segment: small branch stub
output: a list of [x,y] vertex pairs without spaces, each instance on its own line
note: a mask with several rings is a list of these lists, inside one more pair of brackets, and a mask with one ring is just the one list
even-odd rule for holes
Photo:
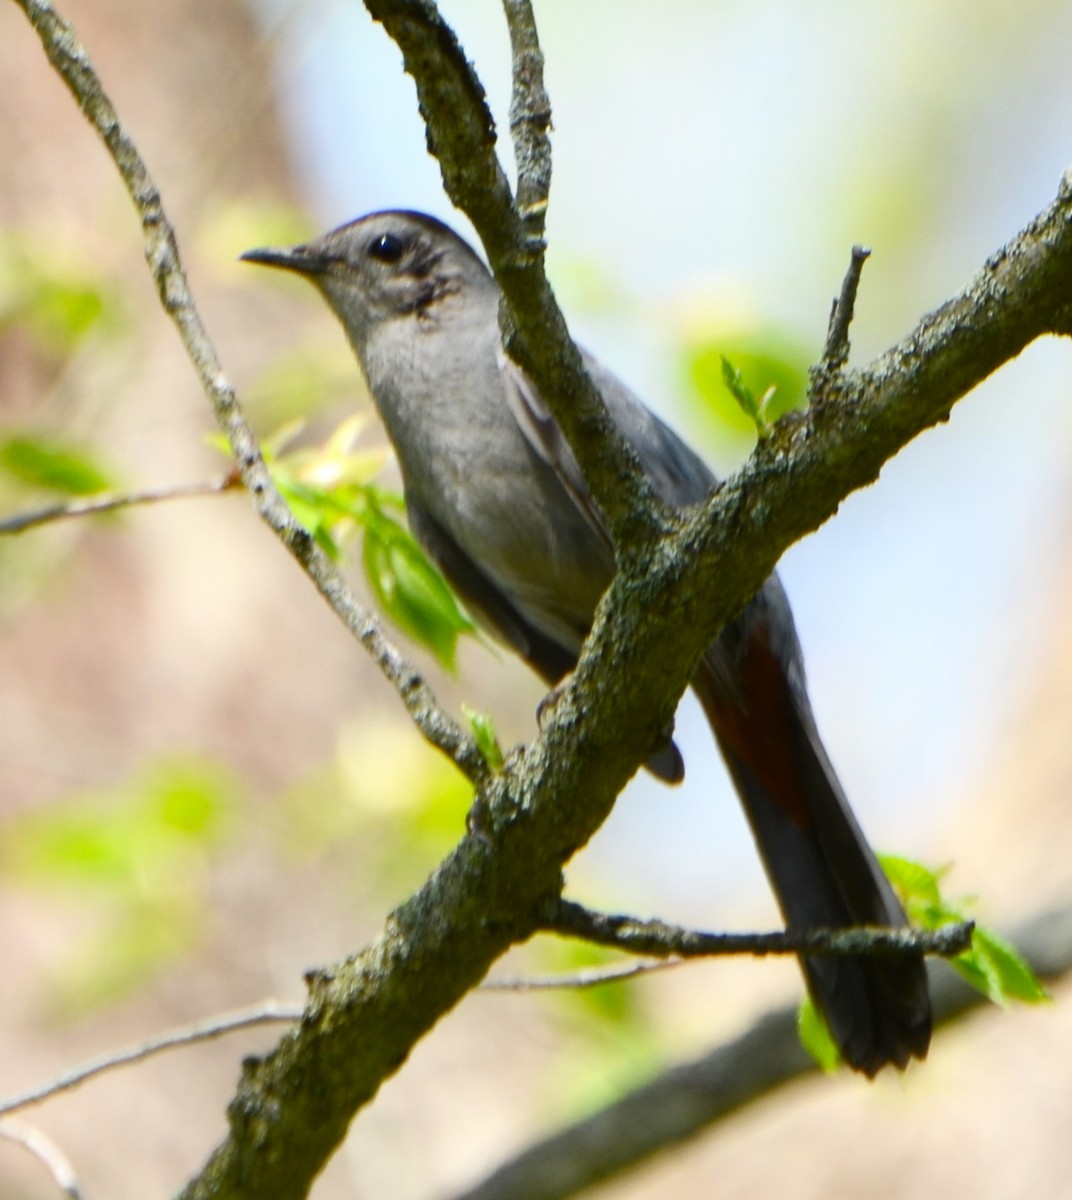
[[510,109],[510,123],[518,174],[516,198],[517,211],[523,225],[525,238],[529,251],[539,256],[544,250],[544,228],[550,188],[552,161],[549,133],[551,125],[551,107],[543,77],[543,58],[534,17],[529,0],[502,0],[510,34],[513,71],[513,91]]
[[840,295],[833,301],[823,356],[823,365],[829,369],[838,370],[846,364],[849,356],[849,329],[854,313],[855,303],[864,264],[871,253],[870,249],[856,244],[852,249],[850,264],[843,281]]

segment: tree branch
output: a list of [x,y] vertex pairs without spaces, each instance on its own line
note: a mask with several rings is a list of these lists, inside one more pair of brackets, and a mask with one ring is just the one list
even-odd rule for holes
[[687,684],[703,651],[758,590],[787,547],[828,520],[850,493],[875,481],[883,464],[923,430],[947,419],[954,403],[1039,336],[1058,331],[1060,315],[1072,301],[1072,173],[1067,173],[1054,202],[990,260],[962,293],[922,319],[914,331],[863,371],[845,373],[814,369],[809,410],[783,418],[740,470],[686,517],[683,528],[646,554],[623,563],[601,605],[576,671],[558,696],[541,738],[553,760],[584,743],[602,763],[634,763],[638,749],[652,745],[653,729],[668,728],[680,689]]
[[0,1137],[24,1147],[46,1168],[61,1191],[72,1200],[85,1200],[85,1194],[82,1190],[71,1163],[56,1142],[35,1127],[20,1121],[5,1120],[0,1122]]
[[510,113],[511,130],[518,172],[517,207],[526,228],[529,246],[542,253],[545,218],[549,200],[552,164],[549,130],[551,125],[551,105],[543,82],[543,61],[534,16],[529,0],[502,0],[511,39],[513,70],[513,92]]
[[760,956],[805,953],[814,957],[871,954],[886,956],[908,956],[923,953],[952,957],[967,951],[972,944],[973,922],[954,923],[935,931],[881,927],[857,927],[737,934],[699,932],[669,925],[657,920],[642,921],[630,916],[615,916],[594,912],[572,902],[559,899],[541,921],[542,930],[641,955],[657,957],[672,956],[684,958],[738,955]]
[[975,287],[922,323],[916,333],[863,373],[816,372],[810,413],[779,425],[746,467],[695,513],[667,515],[652,499],[586,379],[494,155],[494,134],[479,83],[431,0],[365,0],[403,48],[450,195],[467,211],[482,235],[519,332],[511,347],[560,419],[625,553],[578,665],[535,742],[514,752],[501,772],[489,778],[474,745],[434,707],[426,686],[386,641],[279,501],[193,307],[158,196],[72,35],[43,0],[17,0],[34,23],[55,63],[110,147],[143,218],[148,256],[166,306],[178,325],[261,512],[398,688],[423,732],[481,782],[482,819],[415,895],[390,916],[380,937],[360,955],[309,978],[309,1001],[302,1022],[265,1058],[249,1060],[229,1111],[230,1135],[183,1194],[186,1199],[228,1196],[288,1197],[305,1194],[359,1109],[403,1062],[416,1042],[480,980],[505,948],[532,935],[561,890],[561,867],[600,827],[621,788],[665,728],[704,648],[755,592],[788,544],[829,517],[846,494],[873,479],[883,462],[915,434],[946,415],[956,398],[1038,334],[1058,328],[1072,305],[1072,184],[1065,184],[1056,203],[986,269]]
[[854,313],[856,297],[864,264],[872,251],[868,249],[858,245],[852,248],[850,264],[843,281],[841,292],[832,305],[827,338],[823,354],[823,363],[826,368],[836,370],[845,365],[849,356],[849,329]]
[[619,548],[660,535],[674,521],[656,497],[627,445],[608,418],[598,393],[586,374],[544,271],[543,242],[530,236],[533,216],[541,218],[540,198],[550,179],[550,147],[543,130],[550,124],[550,108],[542,82],[542,62],[528,0],[504,0],[510,26],[514,60],[514,111],[523,118],[513,126],[520,179],[517,207],[495,150],[495,130],[482,87],[456,38],[431,0],[364,0],[371,17],[382,24],[402,52],[406,71],[413,77],[428,135],[428,147],[439,163],[447,196],[474,222],[506,301],[503,324],[507,350],[531,377],[565,433]]
[[[675,1066],[595,1114],[534,1143],[476,1185],[454,1195],[450,1200],[564,1200],[629,1171],[656,1155],[710,1130],[716,1123],[795,1080],[819,1071],[798,1040],[796,1005],[769,1011],[738,1037],[687,1063]],[[1072,972],[1072,904],[1035,917],[1013,931],[1011,939],[1041,978],[1052,982]],[[986,1005],[986,999],[949,969],[930,970],[935,1025],[946,1024]]]
[[272,482],[251,429],[245,419],[190,292],[172,226],[166,216],[160,195],[146,166],[109,100],[86,52],[71,27],[46,0],[15,0],[33,25],[49,59],[108,148],[142,222],[146,257],[164,308],[174,322],[222,431],[226,435],[244,484],[254,500],[259,515],[280,538],[352,634],[360,641],[401,697],[415,724],[429,742],[444,752],[475,783],[487,776],[487,767],[474,741],[438,706],[427,684],[383,633],[378,619],[359,603],[343,579],[306,530],[298,524]]
[[174,500],[218,494],[238,486],[240,481],[236,472],[231,472],[215,480],[143,490],[127,493],[101,493],[38,509],[15,514],[0,520],[0,536],[13,535],[50,523],[120,510],[127,507],[140,506]]
[[[923,953],[952,957],[970,948],[974,925],[970,922],[955,923],[935,932],[906,929],[856,927],[839,929],[738,934],[711,934],[629,917],[597,913],[561,899],[550,906],[538,930],[584,940],[628,953],[653,957],[661,961],[621,964],[554,976],[490,980],[481,985],[482,990],[523,991],[593,987],[629,979],[667,964],[667,958],[679,963],[689,959],[747,954],[754,956],[782,955],[806,952],[814,957],[868,954],[899,956]],[[297,1003],[268,1001],[167,1031],[128,1047],[109,1052],[30,1089],[0,1099],[0,1116],[37,1104],[111,1070],[139,1062],[169,1049],[192,1045],[261,1024],[299,1021],[305,1009]]]
[[[818,367],[813,372],[810,406],[806,413],[783,418],[741,471],[723,484],[691,518],[677,541],[681,556],[671,555],[663,578],[628,577],[621,571],[612,588],[630,594],[642,589],[653,625],[696,629],[696,649],[700,651],[753,596],[787,547],[831,518],[848,494],[875,481],[884,463],[924,430],[948,419],[953,404],[1038,337],[1059,331],[1059,315],[1072,300],[1072,172],[1067,172],[1053,203],[993,256],[960,294],[923,318],[908,336],[863,370],[845,373]],[[638,657],[654,652],[646,634],[631,638]],[[629,604],[624,595],[614,604],[605,604],[602,612],[616,614]],[[658,617],[652,609],[652,593],[667,600]],[[665,637],[659,645],[666,671],[668,649]],[[688,585],[670,583],[687,572],[692,577]]]
[[93,1077],[133,1063],[142,1061],[165,1050],[211,1040],[229,1033],[267,1023],[292,1022],[300,1020],[303,1009],[300,1005],[269,1001],[244,1009],[218,1015],[191,1025],[167,1031],[129,1047],[104,1054],[31,1089],[0,1099],[0,1115],[26,1108],[74,1088]]
[[686,962],[685,958],[667,957],[658,959],[581,968],[574,971],[545,975],[509,977],[501,977],[485,980],[480,987],[480,991],[523,992],[561,990],[583,990],[626,981],[641,976],[681,966]]

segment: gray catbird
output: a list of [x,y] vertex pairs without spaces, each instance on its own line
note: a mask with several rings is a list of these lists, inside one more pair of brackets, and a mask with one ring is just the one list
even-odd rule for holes
[[[503,350],[498,320],[500,292],[491,274],[470,247],[444,224],[418,212],[383,212],[364,217],[303,246],[250,251],[244,259],[302,273],[316,285],[345,327],[400,462],[411,529],[481,623],[511,647],[551,685],[572,669],[614,565],[611,543],[572,452],[530,381]],[[805,689],[801,651],[784,591],[773,574],[747,608],[708,649],[693,683],[740,797],[784,916],[791,929],[860,924],[903,926],[907,919],[851,812],[820,739]],[[923,958],[802,958],[809,991],[828,1023],[845,1061],[868,1075],[926,1053],[930,1034],[929,998]],[[695,454],[598,362],[586,355],[583,361],[614,420],[663,500],[679,507],[705,499],[716,479]],[[647,766],[667,781],[682,777],[681,757],[670,742]]]

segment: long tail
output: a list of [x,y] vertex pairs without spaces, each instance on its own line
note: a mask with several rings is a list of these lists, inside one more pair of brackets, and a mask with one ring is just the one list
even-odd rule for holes
[[[854,818],[820,740],[805,692],[799,649],[785,601],[777,584],[768,588],[710,650],[693,683],[737,789],[786,923],[792,930],[860,924],[904,926],[907,922],[902,908]],[[926,1056],[932,1020],[923,958],[861,956],[800,959],[810,995],[825,1017],[846,1063],[870,1076],[889,1063],[904,1068],[911,1057]]]

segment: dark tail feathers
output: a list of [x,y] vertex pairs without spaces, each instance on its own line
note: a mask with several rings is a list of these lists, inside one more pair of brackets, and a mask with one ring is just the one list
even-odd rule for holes
[[[734,683],[748,685],[749,677],[763,679],[763,696],[744,694],[744,711],[721,696],[715,674],[704,667],[694,683],[739,794],[788,928],[841,927],[857,924],[904,926],[907,917],[855,820],[820,741],[806,699],[795,695],[780,671],[783,693],[771,700],[769,670],[747,672]],[[926,1056],[931,1028],[929,993],[923,957],[802,957],[801,962],[811,997],[824,1016],[847,1064],[871,1077],[888,1063],[904,1069],[910,1058]]]

